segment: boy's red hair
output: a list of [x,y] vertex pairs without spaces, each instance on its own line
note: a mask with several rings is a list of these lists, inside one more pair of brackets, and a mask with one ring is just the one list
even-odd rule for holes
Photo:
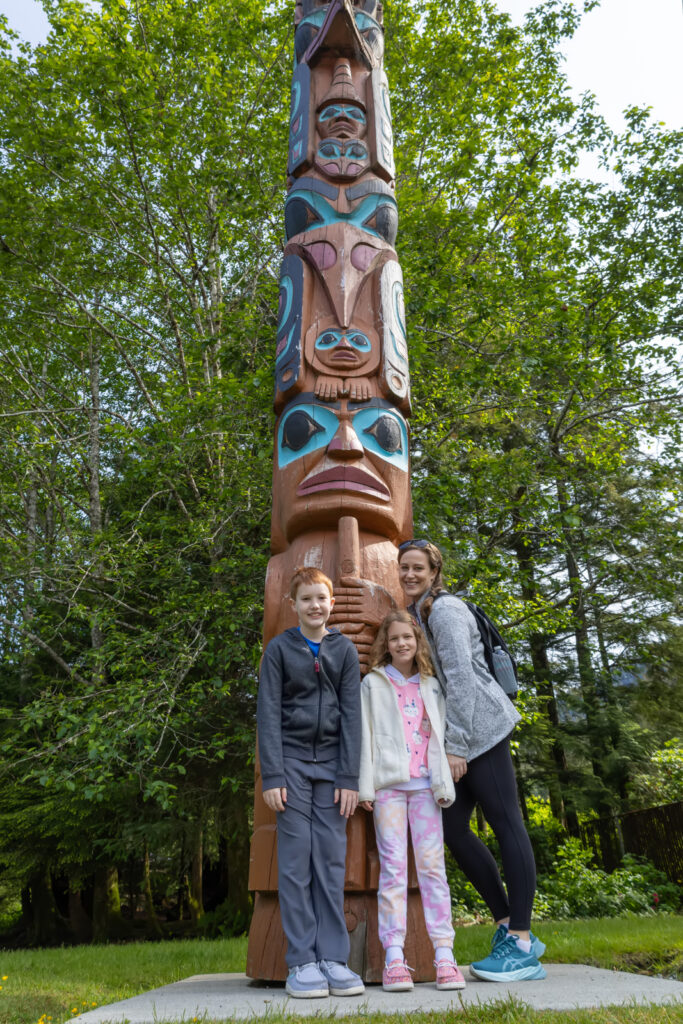
[[328,588],[331,598],[333,595],[333,584],[329,577],[319,569],[315,567],[304,567],[296,567],[290,582],[290,599],[295,600],[300,585],[323,584]]

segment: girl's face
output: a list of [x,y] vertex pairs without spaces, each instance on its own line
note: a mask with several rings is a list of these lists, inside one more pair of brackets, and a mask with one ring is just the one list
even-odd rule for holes
[[413,628],[410,624],[399,621],[390,623],[387,634],[387,646],[392,664],[400,670],[412,668],[417,650],[417,643]]
[[410,548],[402,554],[399,560],[399,579],[406,597],[412,601],[416,600],[429,589],[437,574],[437,570],[431,568],[427,553],[423,550],[415,548]]

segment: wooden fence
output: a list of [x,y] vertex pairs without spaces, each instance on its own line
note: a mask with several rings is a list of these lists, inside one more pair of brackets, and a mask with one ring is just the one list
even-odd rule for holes
[[592,849],[597,863],[607,871],[613,871],[621,862],[625,852],[646,858],[666,874],[669,879],[679,885],[683,885],[683,800],[676,803],[635,811],[587,822],[581,826],[581,839],[586,846]]

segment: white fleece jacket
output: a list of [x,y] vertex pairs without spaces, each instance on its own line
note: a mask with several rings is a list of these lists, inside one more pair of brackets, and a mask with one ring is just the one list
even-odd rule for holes
[[[392,787],[410,780],[410,756],[406,749],[403,720],[396,691],[383,666],[374,669],[361,680],[362,733],[359,784],[359,801],[374,801],[377,790]],[[432,790],[435,800],[446,807],[455,801],[455,791],[444,747],[445,703],[438,680],[432,676],[421,676],[420,692],[431,726],[427,755]]]

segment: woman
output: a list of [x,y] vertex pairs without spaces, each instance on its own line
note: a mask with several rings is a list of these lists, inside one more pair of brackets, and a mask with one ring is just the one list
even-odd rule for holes
[[[489,956],[469,967],[473,975],[484,980],[507,981],[541,979],[547,975],[539,960],[546,946],[529,931],[536,879],[533,851],[519,809],[515,777],[510,752],[510,734],[521,717],[487,669],[482,641],[475,620],[465,603],[445,590],[442,581],[442,555],[436,546],[425,540],[410,540],[399,546],[399,578],[408,603],[408,611],[414,615],[427,636],[436,673],[446,700],[445,746],[456,792],[456,802],[443,812],[444,840],[462,870],[486,902],[498,926]],[[470,829],[470,818],[477,802],[499,841],[507,892],[492,854]]]

